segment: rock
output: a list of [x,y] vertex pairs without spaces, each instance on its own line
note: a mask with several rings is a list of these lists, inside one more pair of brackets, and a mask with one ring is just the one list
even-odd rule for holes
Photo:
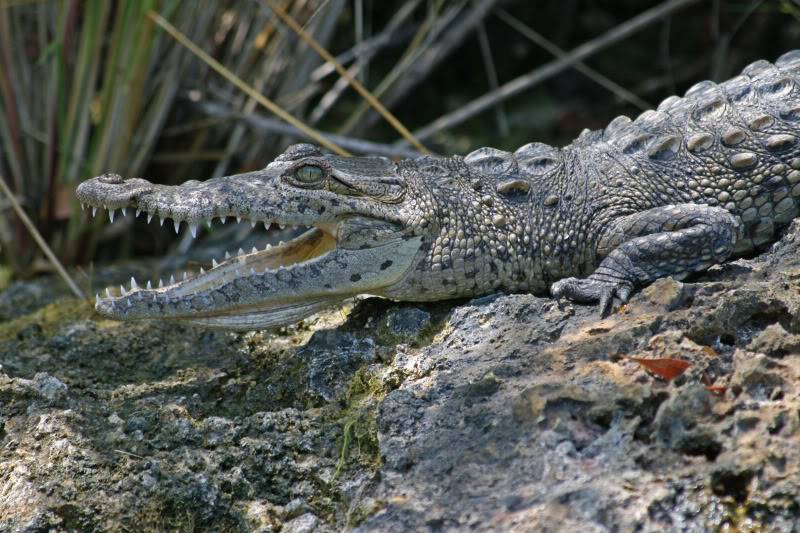
[[[346,319],[336,309],[282,331],[236,335],[156,322],[112,323],[92,316],[89,302],[46,301],[0,326],[0,530],[243,530],[268,531],[541,530],[556,527],[576,531],[696,531],[741,527],[792,532],[800,504],[800,417],[800,224],[793,224],[787,236],[767,252],[694,278],[691,283],[662,279],[602,321],[592,306],[566,305],[529,294],[494,294],[467,302],[408,304],[370,298],[359,301]],[[669,383],[647,372],[631,357],[681,359],[692,366]],[[47,293],[45,283],[40,288],[17,286],[14,294]]]
[[710,483],[711,488],[715,494],[722,496],[730,496],[740,502],[745,501],[750,491],[750,484],[757,472],[748,464],[743,464],[736,460],[724,460],[716,463],[712,469]]
[[730,383],[731,388],[738,392],[741,391],[747,394],[750,398],[763,401],[773,399],[776,393],[781,393],[786,383],[784,376],[788,374],[786,365],[781,364],[763,355],[741,350],[737,350],[734,356],[736,363],[735,370]]
[[297,357],[308,364],[308,384],[309,392],[319,397],[323,401],[330,401],[343,394],[357,369],[365,363],[376,361],[376,349],[375,342],[370,338],[359,338],[350,333],[331,330],[316,331],[307,344],[298,351]]
[[37,393],[48,400],[53,401],[62,398],[67,394],[68,386],[55,377],[44,372],[40,372],[34,375],[33,386]]
[[651,303],[664,308],[670,311],[674,310],[686,304],[689,298],[684,284],[669,277],[657,280],[642,290],[643,296],[648,299]]
[[674,394],[660,406],[653,423],[655,436],[666,446],[677,451],[691,455],[703,455],[712,460],[720,453],[722,446],[708,425],[703,423],[711,413],[711,395],[705,387],[699,384],[691,384],[676,389]]
[[285,531],[288,533],[311,533],[321,530],[319,520],[313,513],[307,513],[288,521],[282,525],[281,531]]
[[785,330],[781,324],[777,323],[768,326],[747,346],[748,350],[755,352],[759,352],[774,357],[780,357],[789,354],[800,354],[800,335],[790,334]]
[[388,311],[384,321],[385,335],[391,339],[394,343],[412,343],[416,341],[420,341],[420,337],[432,323],[432,317],[430,312],[414,307],[402,307]]

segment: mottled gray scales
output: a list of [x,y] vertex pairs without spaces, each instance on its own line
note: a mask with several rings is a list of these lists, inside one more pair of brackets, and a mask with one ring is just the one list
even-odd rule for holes
[[400,300],[430,300],[475,296],[495,291],[545,291],[577,301],[599,301],[605,313],[615,297],[623,301],[637,288],[665,275],[682,278],[740,253],[752,253],[769,244],[800,210],[800,50],[782,55],[774,64],[760,60],[746,67],[741,75],[721,83],[703,81],[634,118],[618,116],[602,131],[584,130],[572,144],[561,148],[533,142],[511,152],[486,147],[462,157],[425,157],[397,162],[375,157],[341,158],[308,144],[294,145],[261,171],[172,187],[110,175],[82,183],[77,193],[82,202],[111,209],[130,207],[193,229],[213,217],[240,217],[254,223],[303,225],[312,228],[295,240],[275,248],[230,256],[197,275],[156,289],[135,287],[98,300],[98,311],[119,319],[160,317],[240,330],[287,323],[356,294],[369,293]]

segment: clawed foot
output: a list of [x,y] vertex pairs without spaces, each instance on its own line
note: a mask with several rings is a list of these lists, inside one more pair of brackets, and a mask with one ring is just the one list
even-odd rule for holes
[[585,279],[571,278],[566,278],[558,281],[551,286],[551,295],[557,299],[566,298],[571,301],[582,303],[590,303],[599,302],[601,318],[607,317],[612,310],[612,306],[615,296],[623,304],[627,302],[633,289],[633,285],[629,282],[623,281],[610,282],[597,280],[590,277]]

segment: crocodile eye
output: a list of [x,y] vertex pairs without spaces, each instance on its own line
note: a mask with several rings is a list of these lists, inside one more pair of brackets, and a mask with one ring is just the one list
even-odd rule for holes
[[313,165],[303,165],[295,170],[294,177],[298,182],[309,185],[319,183],[324,178],[324,171],[319,166]]

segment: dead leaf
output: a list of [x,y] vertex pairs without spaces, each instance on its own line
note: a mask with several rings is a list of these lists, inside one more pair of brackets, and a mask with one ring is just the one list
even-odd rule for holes
[[646,369],[649,372],[666,381],[670,381],[684,373],[692,364],[683,360],[667,358],[659,358],[649,359],[632,357],[628,357],[629,360],[636,362]]

